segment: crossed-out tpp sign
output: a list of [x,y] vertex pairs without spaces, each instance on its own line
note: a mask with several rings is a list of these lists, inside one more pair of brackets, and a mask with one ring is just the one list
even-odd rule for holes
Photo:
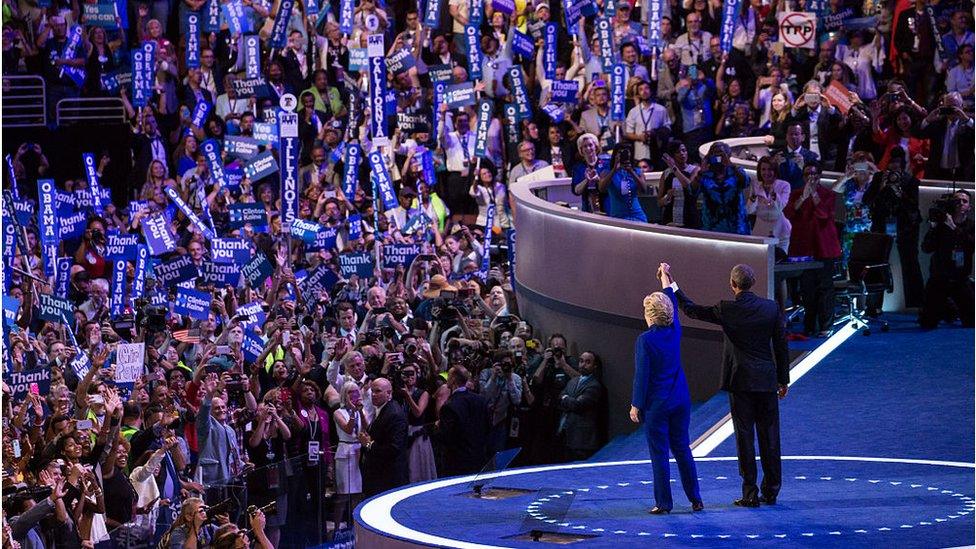
[[778,14],[779,30],[779,41],[783,43],[785,47],[815,49],[816,45],[815,41],[816,35],[817,23],[816,14],[807,12],[785,12]]

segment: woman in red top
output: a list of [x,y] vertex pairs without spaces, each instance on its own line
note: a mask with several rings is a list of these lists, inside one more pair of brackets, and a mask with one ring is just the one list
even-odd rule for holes
[[906,151],[906,157],[910,159],[909,171],[916,177],[920,179],[924,177],[926,164],[930,153],[930,141],[926,139],[915,137],[915,121],[907,107],[900,107],[893,115],[894,124],[882,130],[879,114],[875,112],[873,118],[873,130],[875,141],[881,144],[883,152],[881,160],[877,165],[881,170],[885,170],[890,159],[891,151],[896,147],[900,147]]
[[842,256],[842,252],[834,220],[835,210],[835,192],[827,185],[821,184],[821,170],[817,164],[806,164],[803,171],[804,186],[793,191],[784,212],[792,224],[789,252],[790,257],[811,257],[825,264],[821,269],[804,271],[800,282],[803,305],[806,311],[804,318],[804,328],[807,335],[819,334],[822,338],[828,336],[832,325],[833,299],[833,284],[832,277],[835,260]]
[[81,245],[75,253],[75,263],[83,267],[91,279],[98,278],[107,278],[109,267],[104,256],[106,252],[106,232],[104,220],[96,217],[89,220]]

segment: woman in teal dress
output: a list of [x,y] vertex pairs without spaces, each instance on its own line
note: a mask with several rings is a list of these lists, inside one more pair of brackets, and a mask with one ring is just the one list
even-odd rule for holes
[[843,269],[846,269],[854,238],[854,234],[869,231],[871,226],[870,209],[863,201],[863,197],[877,169],[870,154],[858,151],[854,153],[848,163],[847,176],[839,180],[833,189],[842,195],[845,208],[844,230],[841,240]]
[[611,160],[611,170],[600,179],[598,187],[601,194],[606,193],[607,197],[606,211],[609,216],[616,218],[634,221],[647,222],[647,218],[638,200],[638,192],[642,189],[647,190],[648,185],[639,170],[635,169],[632,159],[633,155],[632,145],[620,143],[614,150]]

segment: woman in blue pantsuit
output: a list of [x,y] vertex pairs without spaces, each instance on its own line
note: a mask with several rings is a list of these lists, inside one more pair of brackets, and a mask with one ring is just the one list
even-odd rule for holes
[[669,513],[673,506],[670,483],[669,448],[677,463],[683,488],[695,512],[703,509],[694,461],[689,443],[690,396],[685,376],[681,367],[680,352],[681,327],[677,314],[678,306],[666,264],[662,264],[657,273],[664,291],[652,293],[643,300],[644,314],[649,329],[640,335],[636,343],[635,356],[635,374],[630,418],[637,424],[643,420],[652,462],[655,505],[650,511],[651,515]]

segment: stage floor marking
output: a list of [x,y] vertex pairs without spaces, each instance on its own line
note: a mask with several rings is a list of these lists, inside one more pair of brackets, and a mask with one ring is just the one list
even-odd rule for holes
[[[791,387],[825,358],[859,330],[851,327],[851,323],[845,323],[841,328],[820,345],[801,359],[790,371]],[[708,430],[708,434],[702,439],[697,440],[692,446],[692,453],[695,458],[706,457],[726,440],[734,434],[734,430],[731,415],[727,415]]]
[[[650,465],[650,459],[607,462],[561,464],[500,471],[479,476],[473,475],[437,480],[386,493],[367,501],[356,509],[358,520],[367,527],[383,534],[419,543],[462,549],[484,549],[504,547],[456,540],[415,530],[396,521],[392,516],[392,510],[398,503],[420,494],[442,488],[470,483],[476,479],[481,480],[553,471],[632,465]],[[783,456],[782,460],[811,461],[842,461],[906,464],[961,468],[976,470],[976,463],[898,458],[841,456]],[[737,456],[705,457],[695,459],[702,462],[721,461],[736,461]],[[943,523],[946,519],[934,519]]]

